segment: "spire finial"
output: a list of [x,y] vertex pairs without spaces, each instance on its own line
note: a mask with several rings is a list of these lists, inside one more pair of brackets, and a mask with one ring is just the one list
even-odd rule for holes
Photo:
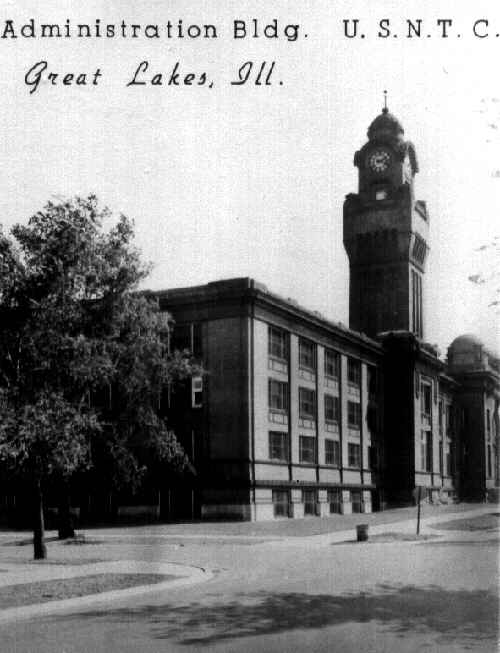
[[388,113],[387,100],[387,90],[385,90],[383,91],[384,95],[384,106],[382,110],[383,114]]

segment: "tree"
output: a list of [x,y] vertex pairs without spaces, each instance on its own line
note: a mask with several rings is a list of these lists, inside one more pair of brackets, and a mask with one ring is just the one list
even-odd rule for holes
[[43,539],[44,528],[42,482],[44,477],[53,473],[67,475],[89,462],[89,441],[92,434],[98,432],[99,425],[95,415],[90,411],[82,411],[68,401],[60,394],[49,394],[42,391],[33,403],[27,403],[23,405],[3,390],[4,407],[0,432],[0,451],[4,459],[27,473],[33,482],[34,496],[34,559],[46,558],[46,551]]
[[[133,225],[123,214],[107,232],[102,225],[113,218],[109,210],[100,208],[95,196],[50,203],[23,225],[12,228],[12,238],[0,235],[0,457],[4,464],[28,477],[32,483],[36,518],[34,524],[35,557],[45,557],[43,541],[43,487],[48,478],[59,480],[63,499],[59,513],[69,515],[69,497],[64,487],[74,472],[105,467],[107,476],[114,485],[139,483],[151,460],[164,462],[182,469],[189,463],[160,409],[166,388],[174,388],[199,372],[187,352],[168,353],[166,342],[172,324],[154,299],[137,292],[138,285],[148,274],[149,266],[142,263],[138,250],[133,245]],[[61,535],[71,534],[71,528],[63,526]]]

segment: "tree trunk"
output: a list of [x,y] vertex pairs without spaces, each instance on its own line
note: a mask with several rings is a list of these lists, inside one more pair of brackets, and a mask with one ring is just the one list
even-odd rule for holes
[[44,540],[44,534],[45,530],[44,526],[43,503],[43,497],[40,478],[39,477],[35,479],[34,496],[34,535],[33,539],[34,549],[34,560],[46,559],[47,554],[46,546]]
[[67,481],[63,480],[61,484],[60,493],[61,491],[58,509],[58,538],[63,539],[74,538],[75,536],[73,518],[70,511],[70,502],[69,485]]

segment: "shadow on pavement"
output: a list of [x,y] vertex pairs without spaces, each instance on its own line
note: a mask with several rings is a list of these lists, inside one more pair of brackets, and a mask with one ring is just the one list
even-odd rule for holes
[[107,610],[68,615],[67,619],[78,618],[102,619],[108,622],[113,621],[140,622],[151,627],[151,636],[157,639],[174,639],[183,645],[208,644],[235,638],[258,636],[288,631],[331,627],[349,623],[361,624],[373,621],[401,637],[417,633],[434,633],[444,642],[496,641],[498,630],[498,599],[494,592],[486,590],[445,590],[437,586],[424,587],[379,585],[374,592],[333,595],[316,595],[301,593],[280,593],[260,592],[248,594],[236,594],[224,601],[217,595],[207,596],[204,601],[180,605],[166,603],[161,606],[142,606],[138,608]]
[[419,544],[419,546],[432,547],[443,547],[447,546],[460,547],[468,547],[472,546],[476,547],[480,546],[485,547],[498,547],[500,543],[500,537],[495,538],[491,537],[487,539],[456,540],[450,540],[428,541]]
[[459,531],[472,532],[476,531],[495,532],[497,531],[500,525],[500,513],[496,512],[494,512],[474,517],[471,517],[430,524],[430,529]]

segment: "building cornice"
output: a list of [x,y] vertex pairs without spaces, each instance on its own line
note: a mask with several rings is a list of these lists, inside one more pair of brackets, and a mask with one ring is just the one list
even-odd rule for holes
[[342,324],[331,321],[319,314],[303,307],[293,300],[285,298],[269,291],[265,285],[250,278],[235,278],[227,280],[218,281],[199,286],[152,291],[146,291],[150,295],[158,297],[162,308],[175,314],[176,309],[195,304],[199,307],[209,308],[218,305],[234,305],[237,312],[241,314],[243,306],[257,306],[306,324],[312,328],[336,339],[379,356],[384,352],[381,344],[365,335],[352,330]]

